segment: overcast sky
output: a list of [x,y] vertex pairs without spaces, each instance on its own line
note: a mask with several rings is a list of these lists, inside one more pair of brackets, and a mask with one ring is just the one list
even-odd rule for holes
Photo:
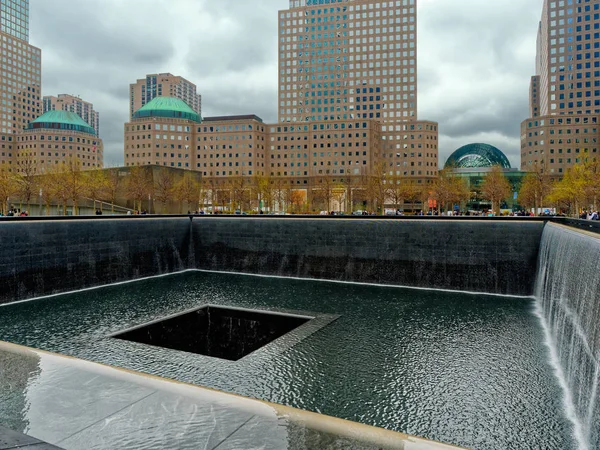
[[[30,43],[42,49],[42,89],[44,95],[73,94],[93,103],[101,115],[101,135],[105,144],[105,166],[123,164],[123,126],[129,116],[129,84],[149,73],[169,72],[183,76],[197,85],[203,97],[203,116],[246,114],[256,114],[269,124],[277,121],[277,10],[288,8],[288,0],[31,0]],[[440,139],[440,165],[460,146],[474,142],[485,142],[496,146],[506,153],[514,167],[519,167],[519,125],[528,116],[528,84],[534,69],[536,31],[543,0],[418,0],[418,119],[439,121]]]

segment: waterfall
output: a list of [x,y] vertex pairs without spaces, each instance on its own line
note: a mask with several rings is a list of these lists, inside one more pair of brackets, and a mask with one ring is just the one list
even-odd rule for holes
[[575,437],[581,450],[589,450],[600,448],[600,406],[599,397],[600,359],[600,235],[577,231],[550,222],[545,228],[542,237],[536,286],[537,309],[545,331],[552,362],[564,392],[565,413],[574,426]]

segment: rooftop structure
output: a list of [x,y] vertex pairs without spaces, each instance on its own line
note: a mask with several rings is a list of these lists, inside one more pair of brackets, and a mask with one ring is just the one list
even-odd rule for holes
[[49,111],[36,119],[30,123],[27,129],[55,129],[75,131],[96,135],[95,130],[79,116],[75,113],[64,111]]
[[491,145],[479,143],[474,143],[463,146],[454,152],[448,159],[445,165],[445,168],[461,169],[466,168],[481,168],[499,166],[505,169],[511,168],[510,162],[503,152]]
[[99,113],[94,110],[93,104],[84,100],[79,97],[66,94],[60,94],[57,96],[43,96],[43,113],[54,110],[62,110],[76,113],[95,130],[96,134],[99,135],[100,125],[100,120]]
[[138,119],[149,117],[156,117],[182,119],[191,120],[197,122],[201,122],[201,117],[188,105],[183,101],[177,98],[171,97],[157,97],[134,113],[133,118]]
[[75,113],[60,110],[47,112],[30,123],[27,128],[17,134],[11,146],[11,170],[15,172],[33,174],[44,173],[50,168],[56,168],[60,164],[64,164],[74,161],[78,162],[82,170],[91,170],[103,167],[103,142],[96,134],[93,128]]
[[161,73],[159,74],[150,74],[130,85],[130,118],[133,118],[134,113],[157,97],[174,97],[182,100],[194,110],[198,115],[201,115],[201,95],[197,93],[197,86],[181,76],[176,76],[170,73]]

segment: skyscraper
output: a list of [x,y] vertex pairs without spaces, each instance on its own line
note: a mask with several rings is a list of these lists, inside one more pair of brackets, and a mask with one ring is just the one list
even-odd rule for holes
[[416,119],[417,95],[416,0],[344,0],[319,1],[315,0],[291,0],[289,10],[279,11],[279,122],[300,122],[357,118],[374,119],[383,122],[409,121]]
[[163,73],[161,74],[153,74],[147,75],[144,79],[140,79],[135,83],[130,85],[130,120],[136,111],[147,104],[156,97],[174,97],[182,100],[190,106],[197,114],[201,114],[201,95],[197,93],[197,86],[182,77],[173,75],[170,73]]
[[57,96],[43,96],[43,111],[44,113],[55,110],[69,111],[77,114],[94,129],[97,135],[99,135],[100,125],[100,114],[94,110],[94,105],[78,97],[66,94],[60,94]]
[[1,19],[0,34],[0,50],[2,58],[2,70],[0,74],[0,94],[3,100],[0,106],[0,169],[13,170],[16,156],[14,148],[16,141],[16,134],[20,132],[41,114],[40,102],[41,98],[41,50],[28,44],[29,20],[29,0],[0,0]]
[[279,12],[279,122],[306,122],[359,119],[375,120],[381,124],[381,157],[388,175],[406,177],[419,183],[430,182],[438,173],[438,125],[433,122],[417,121],[417,0],[290,0],[289,9]]
[[27,42],[29,41],[29,0],[2,0],[0,4],[0,31],[4,33],[8,34],[21,40]]
[[536,73],[531,82],[530,95],[530,117],[521,124],[521,169],[526,170],[542,170],[552,175],[561,176],[570,166],[598,156],[599,120],[600,113],[600,2],[587,0],[544,0],[536,47]]

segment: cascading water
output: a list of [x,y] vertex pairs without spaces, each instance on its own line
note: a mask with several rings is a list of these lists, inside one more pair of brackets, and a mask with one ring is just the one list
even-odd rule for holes
[[600,235],[576,231],[559,225],[549,223],[544,229],[540,249],[539,270],[536,285],[537,310],[544,327],[553,365],[565,394],[564,402],[568,418],[573,422],[575,437],[581,450],[600,449],[600,403],[598,399],[600,392],[598,385],[600,377]]

